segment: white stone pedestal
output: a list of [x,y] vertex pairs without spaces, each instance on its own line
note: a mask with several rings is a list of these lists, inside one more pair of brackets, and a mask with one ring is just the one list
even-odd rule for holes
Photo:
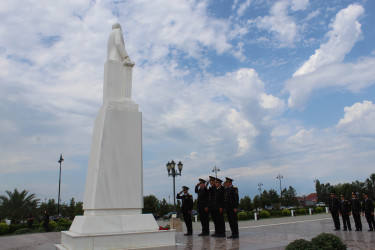
[[169,230],[167,231],[137,232],[133,233],[119,234],[101,234],[83,235],[77,234],[67,231],[62,233],[62,244],[56,245],[57,249],[63,250],[72,249],[93,249],[97,250],[114,249],[131,249],[144,248],[157,247],[170,246],[172,241],[174,245],[176,234],[174,230]]

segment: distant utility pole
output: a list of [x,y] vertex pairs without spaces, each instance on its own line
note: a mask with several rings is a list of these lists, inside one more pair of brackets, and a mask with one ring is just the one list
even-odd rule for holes
[[262,191],[262,187],[263,183],[259,182],[261,183],[258,183],[259,196],[260,195],[261,196]]
[[220,169],[215,166],[217,165],[215,165],[212,171],[213,172],[215,172],[215,178],[217,178],[217,172],[220,172]]
[[279,174],[276,178],[279,179],[280,183],[280,196],[282,199],[282,193],[281,180],[283,177],[280,173]]

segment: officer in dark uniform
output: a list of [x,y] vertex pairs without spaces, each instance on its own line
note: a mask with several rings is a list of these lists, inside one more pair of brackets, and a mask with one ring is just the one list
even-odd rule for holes
[[374,205],[371,199],[368,198],[368,194],[367,193],[363,193],[364,199],[363,203],[362,212],[365,216],[369,226],[369,230],[367,231],[373,231],[375,227],[374,212]]
[[[192,235],[193,232],[192,227],[192,219],[191,217],[193,205],[193,197],[188,192],[189,188],[185,186],[183,186],[183,191],[182,191],[178,194],[177,195],[177,199],[182,199],[182,203],[181,210],[187,229],[187,233],[183,235],[187,236]],[[180,194],[185,193],[182,195]]]
[[343,231],[347,231],[348,228],[349,230],[350,232],[351,230],[351,226],[349,217],[351,210],[350,202],[347,199],[346,201],[344,195],[341,195],[340,208],[340,213],[342,217],[343,225],[344,228]]
[[238,191],[237,187],[233,186],[232,184],[233,180],[230,178],[226,177],[225,186],[224,196],[225,198],[225,207],[228,219],[232,233],[233,234],[227,238],[239,238],[238,221],[237,216],[239,201]]
[[215,177],[211,176],[209,176],[209,180],[210,186],[208,190],[208,202],[209,212],[210,214],[215,227],[215,233],[214,233],[210,236],[214,236],[216,233],[217,226],[214,207],[215,203],[215,189],[216,191]]
[[214,234],[210,236],[217,237],[226,237],[225,231],[224,210],[224,205],[225,200],[224,195],[224,187],[220,184],[222,184],[222,180],[218,178],[217,177],[215,181],[216,185],[216,189],[214,195],[214,205],[213,209],[215,214],[216,219],[215,230],[215,234]]
[[354,231],[362,231],[362,226],[360,214],[361,212],[361,203],[359,199],[355,197],[357,196],[356,195],[353,191],[352,194],[352,198],[350,203],[351,205],[351,209],[352,213],[355,223],[356,230]]
[[334,222],[335,228],[335,230],[340,230],[340,222],[339,217],[340,203],[338,199],[336,198],[334,193],[332,193],[330,194],[329,203],[329,210],[332,216]]
[[195,191],[198,195],[198,211],[202,227],[202,233],[197,235],[200,236],[208,236],[209,234],[209,223],[208,202],[208,191],[206,185],[206,181],[203,179],[199,179],[199,183],[195,186]]

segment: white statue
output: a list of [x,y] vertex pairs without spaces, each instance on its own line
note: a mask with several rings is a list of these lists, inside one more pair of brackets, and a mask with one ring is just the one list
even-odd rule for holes
[[107,59],[122,62],[126,60],[126,61],[130,61],[130,59],[126,50],[121,27],[120,23],[116,23],[112,25],[112,31],[109,37],[108,42],[108,50]]

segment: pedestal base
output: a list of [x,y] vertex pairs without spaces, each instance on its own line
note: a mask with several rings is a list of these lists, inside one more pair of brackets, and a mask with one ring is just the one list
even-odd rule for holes
[[170,230],[166,231],[156,230],[158,231],[144,232],[129,233],[119,234],[112,234],[82,235],[74,233],[67,231],[61,232],[62,237],[61,244],[56,245],[57,249],[64,250],[72,250],[81,249],[94,250],[117,249],[133,249],[137,248],[158,247],[168,246],[175,245],[176,239],[176,234],[175,230]]
[[[171,230],[165,231],[160,229],[152,214],[124,214],[120,215],[110,214],[107,210],[107,215],[90,215],[76,216],[71,226],[69,231],[61,232],[61,245],[57,245],[57,249],[74,250],[80,249],[91,250],[118,249],[126,249],[152,247],[159,247],[176,245],[176,230]],[[88,214],[94,214],[95,210]]]

